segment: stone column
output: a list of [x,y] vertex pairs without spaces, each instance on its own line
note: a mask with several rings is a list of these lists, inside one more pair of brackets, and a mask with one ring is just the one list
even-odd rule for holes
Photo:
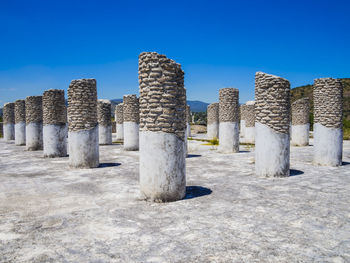
[[111,101],[107,100],[98,100],[98,106],[97,104],[98,114],[99,134],[99,144],[102,145],[111,145],[112,143],[112,132],[111,111]]
[[26,149],[30,151],[43,150],[43,123],[42,100],[42,96],[30,96],[25,99],[26,117]]
[[223,153],[234,153],[239,152],[239,93],[238,89],[232,88],[224,88],[219,90],[219,144],[218,150]]
[[116,117],[116,127],[117,135],[116,139],[119,140],[123,140],[124,138],[123,118],[123,103],[119,103],[121,104],[116,105],[116,111],[115,109]]
[[292,113],[291,139],[291,144],[295,146],[305,146],[309,145],[309,133],[310,125],[309,121],[310,105],[309,98],[303,98],[296,101],[291,105]]
[[248,101],[245,106],[245,133],[244,142],[247,143],[251,144],[255,144],[255,101]]
[[219,103],[213,103],[207,106],[207,138],[210,139],[219,138]]
[[186,190],[185,143],[186,121],[186,91],[184,87],[184,73],[181,68],[181,65],[163,55],[153,52],[140,53],[139,60],[140,105],[140,189],[145,198],[150,200],[162,202],[179,200],[185,197]]
[[93,168],[99,166],[99,142],[97,116],[97,100],[96,79],[80,79],[78,80],[72,80],[68,89],[68,115],[69,133],[68,137],[69,143],[69,166],[77,168]]
[[42,104],[43,102],[43,143],[44,157],[54,158],[55,157],[63,157],[67,156],[67,123],[65,103],[64,90],[51,89],[53,90],[48,90],[43,93]]
[[342,125],[343,105],[343,86],[341,80],[329,78],[321,78],[314,81],[314,90],[313,94],[314,100],[314,157],[313,162],[315,165],[332,166],[338,166],[342,165],[342,157],[343,135]]
[[191,124],[190,126],[191,120],[191,113],[190,106],[188,105],[186,105],[186,131],[187,137],[191,137]]
[[15,104],[13,103],[5,103],[3,109],[3,120],[4,124],[3,128],[4,134],[4,140],[7,141],[15,140]]
[[123,98],[123,118],[124,140],[124,150],[130,151],[134,151],[139,149],[139,99],[135,96],[137,95],[125,95]]
[[290,116],[290,85],[289,81],[279,77],[260,72],[257,72],[255,78],[255,165],[256,173],[258,176],[271,177],[282,177],[289,176],[290,158],[290,145],[289,138]]
[[19,146],[26,145],[26,125],[25,114],[26,116],[25,107],[25,100],[19,100],[15,101],[15,144]]
[[243,104],[241,105],[240,106],[240,137],[243,138],[245,137],[245,131],[246,123],[245,125],[246,119],[246,106],[247,105]]

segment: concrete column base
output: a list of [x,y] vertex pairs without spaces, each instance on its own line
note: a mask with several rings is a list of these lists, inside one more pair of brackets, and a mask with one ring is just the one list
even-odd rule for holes
[[26,150],[31,151],[43,150],[43,126],[42,122],[32,122],[26,125]]
[[244,142],[247,143],[251,144],[255,144],[255,127],[245,127],[245,133]]
[[191,137],[191,126],[188,122],[186,125],[186,131],[187,137]]
[[123,140],[124,138],[124,131],[123,124],[118,124],[117,122],[116,126],[117,132],[116,139],[119,140]]
[[245,120],[240,120],[240,136],[241,138],[245,137],[245,126],[246,128],[245,124]]
[[216,138],[218,139],[219,137],[219,123],[212,123],[207,125],[207,138],[210,140]]
[[140,191],[144,198],[157,202],[166,202],[179,200],[185,197],[186,189],[186,170],[185,147],[184,141],[179,138],[174,134],[170,133],[145,131],[140,131]]
[[321,124],[317,123],[313,125],[314,129],[314,155],[313,162],[315,165],[328,166],[338,166],[342,165],[343,136],[343,132],[341,128],[327,128]]
[[66,124],[61,125],[57,124],[50,124],[48,125],[44,125],[43,128],[43,145],[44,157],[54,158],[55,157],[63,157],[67,156],[67,128]]
[[289,176],[290,172],[290,143],[288,134],[278,133],[266,125],[256,122],[255,125],[255,169],[256,175],[263,177],[284,177]]
[[220,122],[219,127],[219,144],[218,148],[219,152],[224,153],[235,153],[239,152],[239,126],[238,122]]
[[70,167],[79,168],[95,168],[99,166],[99,143],[98,128],[97,126],[94,128],[89,130],[75,131],[70,131],[68,136],[69,146],[69,163]]
[[8,123],[3,125],[3,132],[4,140],[7,141],[15,140],[15,124],[11,123]]
[[24,122],[20,122],[15,124],[15,145],[19,146],[26,145],[26,123]]
[[291,125],[291,145],[296,146],[308,146],[309,144],[309,134],[310,124],[306,124],[302,125]]
[[105,126],[99,125],[99,144],[102,145],[111,145],[112,143],[112,126]]
[[124,131],[124,150],[129,151],[137,151],[139,148],[139,124],[135,122],[125,122],[123,123]]

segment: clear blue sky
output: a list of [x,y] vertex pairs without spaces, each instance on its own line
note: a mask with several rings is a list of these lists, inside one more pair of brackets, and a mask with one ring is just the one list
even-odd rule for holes
[[138,94],[138,54],[144,51],[155,51],[166,55],[182,65],[185,72],[185,82],[188,100],[217,101],[219,88],[230,86],[240,89],[240,103],[254,98],[254,75],[257,70],[281,76],[290,80],[292,87],[312,83],[314,78],[323,77],[350,77],[350,1],[297,0],[261,1],[165,1],[126,1],[64,1],[30,1],[0,0],[0,107],[4,102],[12,101],[31,95],[40,95],[44,90],[54,88],[67,90],[70,80],[80,78],[97,78],[98,98],[120,98],[125,94]]

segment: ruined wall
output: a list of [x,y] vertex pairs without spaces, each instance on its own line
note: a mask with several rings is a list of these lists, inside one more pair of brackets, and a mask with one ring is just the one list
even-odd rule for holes
[[111,102],[108,100],[98,100],[97,108],[98,116],[98,121],[99,125],[106,126],[111,126],[112,123],[111,118],[111,109],[112,111]]
[[239,93],[238,89],[232,88],[224,88],[219,90],[219,118],[220,122],[239,122]]
[[145,52],[140,54],[139,59],[139,73],[140,95],[140,131],[162,131],[168,133],[173,133],[183,140],[186,128],[186,91],[184,87],[184,73],[181,68],[181,65],[166,57],[155,52]]
[[14,124],[15,122],[15,104],[13,103],[5,103],[3,109],[3,123],[6,124]]
[[256,122],[266,125],[272,129],[279,133],[289,134],[290,118],[290,84],[288,80],[272,75],[261,72],[257,72],[255,78],[255,106]]
[[187,123],[191,123],[192,119],[191,118],[191,113],[190,106],[188,105],[186,105],[186,119]]
[[251,104],[246,104],[245,107],[245,126],[248,127],[254,127],[255,125],[255,104],[253,103]]
[[139,118],[140,114],[139,109],[139,100],[136,95],[125,95],[123,98],[123,121],[126,122],[132,122],[139,123]]
[[72,80],[69,86],[68,91],[68,115],[69,131],[73,131],[88,130],[95,128],[97,125],[97,100],[96,79],[80,79],[78,80]]
[[42,122],[43,120],[42,101],[42,96],[30,96],[25,99],[26,118],[26,124],[32,123],[35,122]]
[[121,104],[116,105],[116,123],[121,124],[123,124],[123,103],[119,103]]
[[26,121],[25,114],[26,116],[25,105],[25,100],[16,100],[15,103],[15,123],[25,122]]
[[207,106],[207,124],[218,123],[219,119],[219,103],[213,103]]
[[240,116],[239,115],[240,119],[241,120],[246,120],[246,106],[247,105],[243,104],[239,106],[241,107],[240,108],[239,112]]
[[314,102],[314,123],[319,123],[326,127],[331,128],[342,128],[343,104],[343,86],[341,80],[329,78],[321,78],[314,81],[314,90],[313,94]]
[[42,101],[43,113],[43,121],[44,125],[56,124],[60,124],[62,125],[67,123],[66,110],[64,92],[64,90],[50,89],[52,90],[48,90],[43,93]]
[[291,106],[292,110],[292,125],[301,125],[308,124],[309,122],[310,105],[310,101],[308,97],[307,97],[294,101]]

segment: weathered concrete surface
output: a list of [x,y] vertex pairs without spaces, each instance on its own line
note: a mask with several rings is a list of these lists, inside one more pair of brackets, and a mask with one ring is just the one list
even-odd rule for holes
[[[346,165],[337,168],[312,166],[312,147],[291,147],[291,176],[287,178],[259,178],[254,175],[253,152],[244,152],[233,154],[218,154],[214,146],[202,146],[203,142],[189,141],[189,156],[186,167],[187,185],[210,188],[211,194],[170,203],[152,203],[138,200],[138,152],[124,152],[121,145],[100,146],[102,168],[92,169],[68,169],[68,158],[44,159],[41,151],[27,152],[25,148],[6,143],[0,139],[0,262],[290,262],[350,262],[350,142],[344,142],[344,161]],[[205,188],[200,191],[192,191],[192,195],[209,193]]]

